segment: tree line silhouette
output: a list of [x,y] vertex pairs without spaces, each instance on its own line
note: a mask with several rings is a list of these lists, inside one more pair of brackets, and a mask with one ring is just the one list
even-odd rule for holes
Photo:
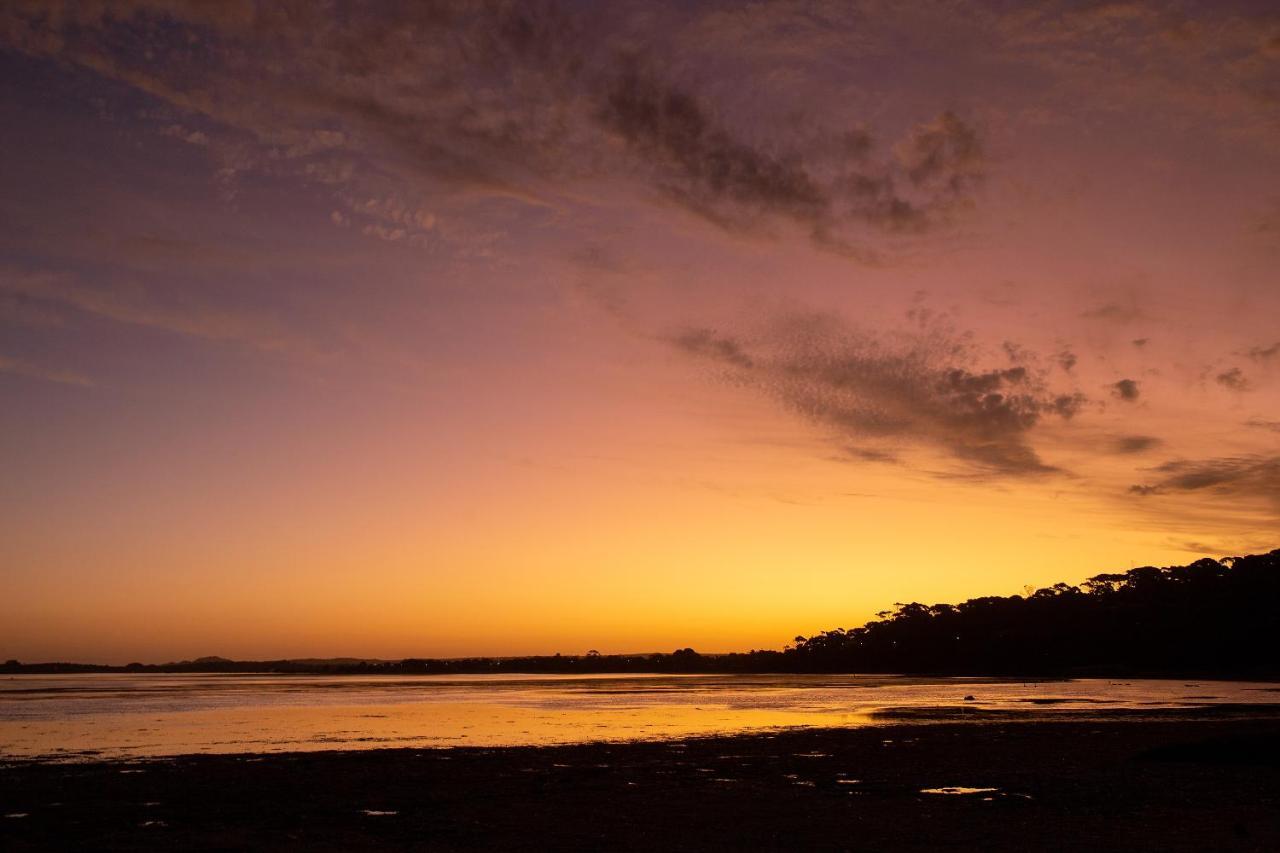
[[783,653],[794,671],[1087,674],[1096,673],[1274,674],[1279,671],[1274,651],[1280,638],[1280,549],[1263,555],[1200,561],[1170,568],[1140,567],[1123,573],[1095,575],[1077,586],[1059,583],[1024,596],[974,598],[957,605],[898,604],[895,610],[857,629],[828,631],[797,641]]
[[64,663],[24,664],[11,660],[0,667],[0,672],[255,672],[328,674],[675,673],[886,673],[1070,675],[1181,675],[1207,677],[1274,677],[1280,674],[1274,651],[1280,640],[1280,549],[1266,554],[1217,560],[1205,558],[1185,566],[1136,568],[1124,573],[1095,575],[1077,586],[1059,583],[1025,595],[979,597],[956,604],[900,604],[859,628],[830,630],[799,638],[783,649],[704,655],[686,647],[669,654],[607,655],[598,654],[445,659],[232,661],[218,657],[156,665],[135,664],[119,667]]

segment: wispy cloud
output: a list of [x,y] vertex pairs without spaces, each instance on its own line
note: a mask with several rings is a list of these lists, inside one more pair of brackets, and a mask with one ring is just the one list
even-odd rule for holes
[[1126,455],[1143,453],[1160,446],[1163,442],[1157,437],[1145,435],[1129,435],[1117,437],[1114,442],[1114,448],[1117,453]]
[[[843,143],[793,138],[785,132],[748,134],[722,117],[711,92],[675,77],[657,55],[667,34],[642,36],[644,16],[629,8],[604,16],[552,2],[520,4],[406,4],[374,9],[352,4],[339,16],[326,7],[301,5],[289,13],[256,5],[219,15],[183,4],[142,0],[110,11],[57,4],[19,4],[0,13],[0,41],[30,53],[53,56],[126,83],[199,120],[157,123],[156,132],[200,146],[221,160],[224,180],[246,172],[283,173],[330,188],[346,207],[334,221],[356,214],[365,233],[381,239],[427,238],[419,217],[407,224],[391,209],[351,206],[371,194],[358,187],[397,174],[415,179],[421,192],[449,191],[501,196],[542,205],[579,182],[604,182],[629,174],[698,216],[734,233],[770,235],[777,225],[798,226],[820,248],[874,263],[882,254],[868,245],[868,234],[910,235],[944,226],[970,207],[988,165],[975,127],[952,112],[923,117],[901,139],[880,149],[861,122],[835,134]],[[212,45],[196,59],[181,47],[195,37]],[[394,200],[395,207],[417,211],[414,200]]]
[[1260,499],[1280,507],[1280,456],[1249,455],[1195,460],[1172,460],[1149,470],[1155,475],[1150,483],[1134,485],[1129,489],[1134,494],[1148,496],[1205,491],[1221,497],[1227,496]]
[[[1144,312],[1133,302],[1119,302],[1111,301],[1082,312],[1080,316],[1087,319],[1105,320],[1123,324],[1132,322],[1142,317]],[[1135,341],[1134,343],[1139,346],[1144,345]]]
[[1215,382],[1221,386],[1231,391],[1240,392],[1250,390],[1252,385],[1239,367],[1233,367],[1229,369],[1219,373],[1215,377]]
[[30,378],[62,384],[88,387],[94,385],[93,381],[86,376],[77,372],[41,366],[22,359],[0,355],[0,371]]
[[1253,359],[1262,362],[1270,361],[1280,355],[1280,341],[1267,346],[1256,346],[1252,347],[1247,351],[1247,355]]
[[1274,420],[1268,420],[1260,418],[1253,418],[1246,422],[1246,426],[1253,428],[1262,429],[1280,433],[1280,421]]
[[834,168],[819,172],[800,151],[772,153],[737,139],[698,98],[639,64],[625,70],[610,85],[599,114],[601,121],[655,169],[654,180],[665,193],[693,211],[725,227],[748,229],[762,217],[787,219],[806,228],[819,246],[831,249],[845,243],[840,229],[859,222],[892,232],[918,232],[944,221],[949,213],[965,204],[983,175],[985,160],[976,132],[951,112],[914,129],[897,147],[891,161],[877,163],[869,159],[870,139],[863,133],[850,132],[843,156]]
[[[847,436],[859,449],[857,457],[868,458],[867,441],[889,440],[937,449],[963,464],[966,477],[1019,477],[1054,473],[1059,469],[1043,461],[1031,443],[1031,433],[1047,417],[1070,419],[1085,401],[1079,393],[1050,390],[1043,377],[1022,366],[991,369],[978,368],[966,344],[948,329],[933,327],[907,337],[891,338],[851,329],[830,315],[786,317],[755,338],[726,335],[707,328],[687,329],[668,336],[667,341],[678,350],[726,369],[733,380],[764,393],[794,413]],[[870,453],[878,460],[893,456],[872,446]]]
[[190,302],[166,303],[150,296],[144,288],[101,285],[89,286],[68,275],[48,272],[0,269],[0,291],[61,305],[121,323],[152,328],[190,337],[241,344],[264,351],[310,358],[319,357],[322,353],[308,340],[267,316]]

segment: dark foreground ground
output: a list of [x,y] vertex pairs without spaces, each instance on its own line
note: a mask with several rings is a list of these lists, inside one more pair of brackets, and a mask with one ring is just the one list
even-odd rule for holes
[[[201,756],[143,763],[21,764],[0,771],[0,849],[349,850],[371,848],[548,850],[557,849],[640,850],[768,849],[795,850],[1280,850],[1280,716],[1250,719],[957,723],[781,733],[776,735],[546,748],[403,750],[251,756]],[[961,795],[922,794],[922,789],[947,786],[994,788],[998,791]]]

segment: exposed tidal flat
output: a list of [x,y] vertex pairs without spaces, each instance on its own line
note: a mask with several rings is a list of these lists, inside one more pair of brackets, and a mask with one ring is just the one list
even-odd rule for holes
[[863,675],[673,675],[329,676],[262,674],[81,674],[0,676],[0,757],[67,761],[141,758],[203,753],[258,753],[399,747],[520,746],[744,734],[790,728],[851,728],[906,721],[924,722],[982,717],[1038,718],[1107,713],[1137,717],[1154,712],[1241,708],[1280,701],[1280,689],[1268,682],[1119,679],[1034,680]]
[[0,771],[0,848],[7,850],[259,849],[263,850],[454,849],[547,850],[1280,850],[1280,715],[1271,707],[1166,711],[1116,719],[1105,713],[1083,719],[977,715],[965,723],[895,724],[857,728],[788,730],[744,735],[531,747],[355,750],[262,755],[234,754],[77,763],[10,761]]
[[[0,849],[393,849],[1270,850],[1280,849],[1280,692],[1276,684],[1215,681],[1094,680],[1050,681],[793,675],[769,676],[381,679],[260,676],[117,676],[25,677],[4,681],[0,749]],[[48,739],[58,732],[81,739],[60,744]]]

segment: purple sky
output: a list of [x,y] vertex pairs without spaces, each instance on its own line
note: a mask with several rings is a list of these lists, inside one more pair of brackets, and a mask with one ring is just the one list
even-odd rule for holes
[[343,654],[383,656],[779,647],[796,633],[860,623],[893,602],[954,600],[1130,567],[1272,549],[1280,522],[1280,13],[1267,3],[272,3],[6,3],[0,15],[0,556],[0,657],[109,660]]

